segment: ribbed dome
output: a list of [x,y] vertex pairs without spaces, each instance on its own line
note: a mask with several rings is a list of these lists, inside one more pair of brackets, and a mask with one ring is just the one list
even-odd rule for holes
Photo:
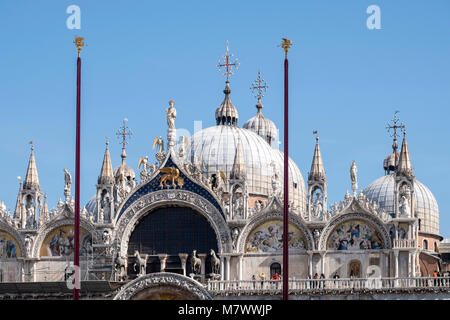
[[[243,149],[242,152],[245,164],[245,174],[249,193],[267,196],[271,195],[272,191],[272,179],[274,172],[272,162],[276,165],[282,187],[283,165],[283,153],[278,150],[271,147],[265,140],[255,133],[249,130],[238,127],[223,125],[208,128],[198,132],[191,137],[191,161],[197,163],[200,156],[203,161],[203,173],[209,177],[214,174],[219,170],[224,172],[229,178],[232,171],[238,147]],[[303,177],[297,165],[290,158],[289,167],[290,197],[294,202],[294,207],[298,206],[302,213],[305,209],[305,189]]]
[[97,200],[95,194],[88,202],[85,207],[88,212],[93,214],[96,218],[97,214]]
[[[434,196],[428,188],[416,179],[414,183],[414,191],[416,203],[416,211],[421,222],[420,232],[435,234],[439,234],[439,211],[437,202]],[[393,173],[382,177],[376,180],[363,190],[363,192],[369,200],[377,202],[380,207],[383,208],[390,214],[394,212],[394,187],[395,183]]]
[[231,91],[229,85],[228,80],[226,83],[226,87],[223,92],[224,92],[225,96],[224,100],[221,104],[216,110],[215,115],[217,125],[229,125],[236,126],[239,118],[237,110],[231,101],[230,96]]
[[127,181],[135,180],[135,175],[134,170],[125,163],[121,163],[120,165],[115,168],[113,173],[115,178],[115,181],[117,181],[121,173],[129,180]]
[[263,108],[262,104],[260,100],[257,105],[258,110],[256,115],[247,121],[243,126],[243,128],[250,130],[254,132],[263,138],[268,144],[272,146],[272,143],[276,140],[278,133],[277,127],[275,125],[271,120],[263,116],[261,109]]

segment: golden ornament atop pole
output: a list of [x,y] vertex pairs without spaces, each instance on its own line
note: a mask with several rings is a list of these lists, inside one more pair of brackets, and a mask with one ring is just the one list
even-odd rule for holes
[[281,46],[284,50],[285,52],[285,56],[287,60],[287,55],[288,51],[292,44],[292,43],[289,39],[283,38],[282,37],[283,42],[282,42]]
[[83,42],[84,38],[82,37],[76,37],[73,42],[75,45],[78,51],[78,57],[80,57],[80,50],[81,52],[83,45],[84,47],[84,40]]

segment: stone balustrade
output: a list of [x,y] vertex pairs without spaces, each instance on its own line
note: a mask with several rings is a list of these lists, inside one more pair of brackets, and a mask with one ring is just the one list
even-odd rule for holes
[[[289,280],[289,292],[294,294],[323,293],[332,291],[336,292],[343,291],[362,292],[360,293],[375,291],[430,289],[440,289],[450,291],[450,277],[440,277],[436,278],[420,277],[411,278],[378,278],[356,279],[293,279]],[[281,294],[282,288],[282,280],[274,281],[276,280],[240,280],[222,281],[209,281],[206,286],[207,290],[214,295],[254,295],[267,294],[272,295],[277,294]]]
[[396,248],[415,248],[416,246],[416,240],[414,239],[394,239],[393,244],[395,249]]

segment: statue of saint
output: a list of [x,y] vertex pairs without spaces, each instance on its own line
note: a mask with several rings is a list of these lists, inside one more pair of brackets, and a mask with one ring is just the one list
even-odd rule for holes
[[352,184],[352,188],[354,192],[355,193],[358,187],[357,178],[357,171],[356,162],[354,159],[350,168],[350,176]]
[[405,195],[402,195],[400,202],[401,206],[401,215],[406,216],[410,216],[410,211],[409,202]]
[[322,202],[320,198],[320,193],[317,192],[316,195],[316,199],[314,200],[313,207],[313,214],[315,217],[319,217],[322,212],[323,206],[322,207]]
[[71,175],[70,174],[67,168],[64,168],[64,174],[65,186],[64,190],[70,192],[72,181]]
[[171,100],[169,101],[169,105],[170,107],[166,110],[167,120],[167,124],[170,130],[171,129],[175,129],[176,110],[174,107],[175,103],[175,101]]

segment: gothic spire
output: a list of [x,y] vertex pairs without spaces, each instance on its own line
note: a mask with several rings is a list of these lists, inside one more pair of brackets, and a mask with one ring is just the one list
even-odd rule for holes
[[308,181],[325,181],[326,177],[324,168],[321,154],[319,144],[319,140],[318,131],[315,131],[312,133],[316,134],[316,143],[313,158],[310,172],[308,177]]
[[34,152],[34,147],[33,142],[30,142],[31,146],[31,152],[28,165],[26,176],[23,185],[23,189],[28,190],[35,190],[39,191],[40,190],[40,186],[38,176],[35,159]]
[[[113,172],[112,167],[108,145],[109,145],[108,138],[106,141],[106,145],[104,157],[100,174],[98,178],[98,184],[113,184],[114,180]],[[126,158],[126,153],[125,156]]]
[[232,169],[230,175],[230,179],[237,179],[235,180],[245,179],[246,172],[245,171],[245,164],[243,148],[242,143],[240,137],[238,137],[238,142],[235,155]]
[[412,177],[414,173],[413,172],[410,156],[407,142],[406,137],[406,132],[404,129],[403,133],[404,135],[401,148],[398,164],[397,170],[397,174],[403,174],[407,176]]
[[20,182],[18,196],[17,195],[16,205],[14,213],[14,218],[18,220],[21,218],[21,213],[22,203],[21,199],[22,187],[22,181],[20,175],[18,178]]

